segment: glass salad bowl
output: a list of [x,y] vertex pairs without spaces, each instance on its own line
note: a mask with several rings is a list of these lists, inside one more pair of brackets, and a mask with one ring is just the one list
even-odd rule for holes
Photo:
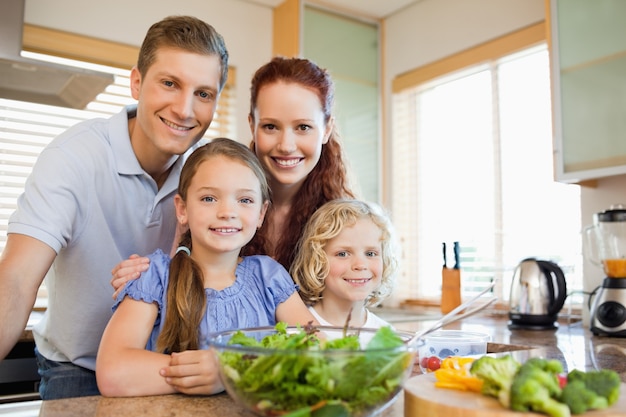
[[419,345],[422,340],[410,340],[413,334],[395,331],[388,327],[380,329],[350,328],[319,326],[289,327],[282,322],[275,327],[266,327],[228,331],[212,334],[209,339],[209,345],[216,353],[219,363],[221,378],[227,392],[235,401],[259,416],[278,416],[297,411],[304,412],[326,408],[324,415],[365,417],[378,413],[391,404],[402,389],[404,383],[410,375]]

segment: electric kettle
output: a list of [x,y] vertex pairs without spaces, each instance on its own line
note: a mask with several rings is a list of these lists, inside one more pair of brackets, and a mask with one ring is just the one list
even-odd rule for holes
[[510,296],[509,329],[549,330],[558,328],[557,317],[564,304],[567,294],[565,277],[561,268],[554,262],[532,258],[526,258],[515,269],[512,282]]

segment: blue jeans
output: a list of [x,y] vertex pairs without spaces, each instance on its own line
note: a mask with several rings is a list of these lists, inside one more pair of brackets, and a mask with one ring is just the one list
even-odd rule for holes
[[44,400],[49,400],[72,397],[100,395],[96,381],[95,372],[85,368],[80,367],[69,362],[57,362],[49,360],[42,356],[35,347],[35,353],[37,360],[38,368],[38,372],[41,377],[39,389],[40,396]]

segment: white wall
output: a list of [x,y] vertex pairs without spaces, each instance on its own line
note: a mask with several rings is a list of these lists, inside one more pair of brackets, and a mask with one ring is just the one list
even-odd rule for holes
[[169,15],[192,15],[202,19],[213,26],[224,37],[229,53],[230,64],[237,69],[236,93],[237,101],[237,134],[240,141],[248,143],[251,137],[247,119],[249,107],[249,88],[251,78],[255,70],[270,59],[272,54],[272,12],[270,8],[239,0],[178,0],[172,1],[150,0],[25,0],[25,22],[32,24],[132,45],[139,47],[150,25]]
[[386,31],[384,40],[386,57],[385,67],[386,83],[400,74],[524,27],[545,20],[544,0],[423,0],[390,17],[385,22]]

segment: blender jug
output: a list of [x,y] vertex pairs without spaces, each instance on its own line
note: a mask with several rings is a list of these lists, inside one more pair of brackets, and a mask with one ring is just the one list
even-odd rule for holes
[[605,211],[594,214],[594,224],[584,229],[585,243],[585,254],[591,262],[603,268],[605,275],[602,285],[595,290],[589,300],[594,302],[590,307],[592,333],[599,335],[626,337],[626,208],[622,205],[616,205]]
[[626,278],[626,209],[621,205],[616,205],[605,211],[594,214],[594,224],[585,229],[586,248],[587,256],[591,262],[603,268],[605,275],[610,278]]

